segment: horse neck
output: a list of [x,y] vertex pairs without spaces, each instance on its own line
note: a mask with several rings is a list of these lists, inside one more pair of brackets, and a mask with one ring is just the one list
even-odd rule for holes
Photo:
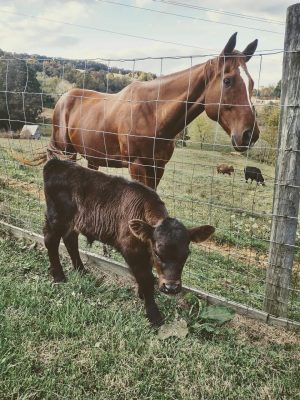
[[160,86],[160,103],[161,115],[165,116],[162,122],[162,137],[175,137],[177,133],[181,130],[201,113],[204,111],[205,95],[207,82],[206,63],[203,63],[182,71],[162,77],[157,81]]

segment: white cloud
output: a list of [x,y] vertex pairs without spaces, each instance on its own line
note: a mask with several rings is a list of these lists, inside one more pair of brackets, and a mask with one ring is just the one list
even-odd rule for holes
[[[79,39],[71,33],[69,27],[64,23],[82,23],[89,14],[88,8],[81,2],[72,0],[64,2],[55,1],[45,3],[45,7],[35,9],[35,13],[31,13],[38,18],[32,17],[22,16],[22,11],[14,5],[1,4],[0,13],[2,26],[1,43],[1,48],[17,52],[30,52],[33,48],[36,52],[42,46],[45,48],[67,45],[65,46],[72,46],[78,43]],[[34,4],[41,5],[41,2],[30,0],[30,3]],[[31,15],[29,11],[25,14]]]
[[216,13],[214,12],[208,11],[205,13],[205,17],[209,19],[210,21],[217,22],[221,20],[221,14]]
[[135,0],[134,3],[136,6],[141,7],[149,6],[149,5],[153,4],[152,0]]
[[[203,50],[143,40],[86,29],[76,28],[76,24],[107,29],[137,35],[213,49],[204,52],[209,53],[217,53],[221,51],[229,37],[235,30],[239,30],[237,47],[240,51],[257,36],[260,49],[281,48],[283,37],[211,23],[184,19],[179,17],[166,17],[148,12],[139,12],[138,22],[136,16],[136,11],[126,7],[118,8],[93,0],[70,0],[66,1],[56,0],[38,0],[16,1],[0,0],[1,48],[9,51],[34,53],[73,58],[139,58],[146,57],[183,56],[203,53]],[[242,2],[238,0],[210,0],[205,6],[218,9],[221,2],[222,10],[271,18],[284,19],[285,9],[292,1],[282,0],[252,2]],[[130,4],[139,6],[159,9],[208,19],[213,22],[220,21],[230,22],[255,28],[257,24],[252,21],[232,18],[211,12],[203,12],[181,8],[149,0],[131,0]],[[280,79],[281,61],[273,62],[270,55],[264,58],[260,84],[276,83]],[[176,61],[164,61],[163,74],[188,67],[188,61],[184,59]],[[137,68],[160,73],[159,61],[148,61],[144,63],[138,61]],[[257,81],[259,65],[253,58],[249,64],[249,69]],[[276,25],[266,24],[261,26],[267,29],[277,29]],[[27,18],[21,13],[36,15],[40,18]],[[194,63],[204,60],[199,58]],[[57,23],[48,20],[62,21]],[[200,3],[194,0],[193,4]]]

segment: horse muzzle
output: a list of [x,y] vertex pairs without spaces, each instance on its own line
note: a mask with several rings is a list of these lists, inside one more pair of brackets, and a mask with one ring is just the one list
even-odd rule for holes
[[256,141],[258,137],[255,137],[258,135],[255,135],[253,130],[248,130],[243,131],[242,135],[241,135],[234,133],[231,136],[231,141],[233,146],[235,150],[239,152],[243,152],[250,148],[252,146],[253,146]]

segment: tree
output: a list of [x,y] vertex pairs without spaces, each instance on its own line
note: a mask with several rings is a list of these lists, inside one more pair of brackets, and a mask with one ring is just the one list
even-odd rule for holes
[[188,134],[188,127],[185,127],[183,130],[176,135],[176,143],[175,141],[176,147],[187,147],[187,141],[190,140],[190,136]]
[[37,72],[36,76],[39,83],[41,87],[43,94],[43,106],[45,107],[54,108],[55,104],[61,95],[71,89],[74,85],[69,82],[68,80],[64,79],[54,76],[48,76],[41,72]]
[[278,98],[280,98],[281,94],[281,79],[277,84],[274,90],[274,96]]
[[0,60],[0,129],[10,130],[16,130],[21,128],[26,123],[35,123],[38,116],[42,109],[41,92],[40,84],[36,78],[36,74],[31,64],[27,63],[23,60],[14,59],[14,60]]

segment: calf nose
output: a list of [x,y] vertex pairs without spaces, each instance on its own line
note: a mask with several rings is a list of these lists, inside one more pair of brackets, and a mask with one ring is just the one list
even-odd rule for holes
[[164,283],[163,286],[164,288],[164,292],[167,293],[173,294],[178,292],[180,287],[180,285],[176,283]]

